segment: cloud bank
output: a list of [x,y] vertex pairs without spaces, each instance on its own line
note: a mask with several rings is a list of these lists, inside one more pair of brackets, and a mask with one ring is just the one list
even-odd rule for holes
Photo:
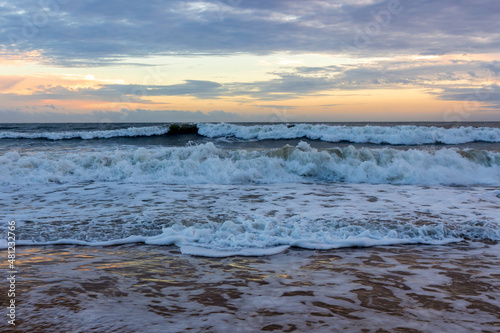
[[270,122],[287,121],[287,119],[283,118],[281,113],[266,112],[256,115],[245,115],[217,110],[205,113],[200,111],[158,110],[146,110],[142,109],[132,110],[123,109],[119,111],[94,111],[90,113],[69,113],[49,111],[37,112],[32,112],[21,110],[0,110],[0,123],[35,123],[39,122],[44,123],[71,123],[75,122],[84,123],[102,123],[115,122],[119,123],[128,122],[132,123],[175,122]]
[[0,3],[2,18],[0,40],[4,52],[13,52],[39,50],[48,61],[61,65],[82,66],[106,65],[134,56],[147,56],[155,54],[222,54],[245,53],[262,54],[287,51],[291,52],[348,53],[354,56],[367,56],[405,54],[486,53],[498,51],[500,44],[500,21],[498,17],[500,2],[495,0],[454,0],[432,1],[393,0],[383,1],[369,0],[363,1],[287,0],[152,0],[146,3],[133,0],[111,0],[107,1],[85,0],[47,0],[41,1],[20,0]]

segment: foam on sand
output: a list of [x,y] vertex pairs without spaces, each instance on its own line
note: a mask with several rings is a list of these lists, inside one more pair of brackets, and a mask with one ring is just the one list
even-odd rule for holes
[[[273,255],[291,247],[320,250],[350,247],[366,247],[405,244],[443,244],[469,239],[484,241],[500,241],[500,232],[498,187],[478,187],[474,188],[351,184],[210,185],[120,184],[103,182],[84,184],[41,184],[29,186],[0,186],[0,200],[4,205],[5,219],[16,221],[17,245],[45,245],[68,244],[91,246],[106,246],[134,243],[157,245],[172,245],[180,248],[182,253],[200,256]],[[0,245],[6,248],[6,241],[2,240]]]

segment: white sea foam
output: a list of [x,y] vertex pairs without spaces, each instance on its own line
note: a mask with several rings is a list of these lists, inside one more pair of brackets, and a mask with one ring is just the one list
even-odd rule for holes
[[400,225],[393,229],[387,229],[380,225],[362,226],[351,224],[333,223],[322,220],[316,221],[305,219],[294,221],[287,221],[279,224],[272,218],[259,217],[251,220],[243,220],[239,219],[221,224],[200,224],[190,227],[176,225],[172,227],[164,229],[162,234],[145,240],[147,244],[166,245],[179,245],[182,253],[205,256],[258,255],[269,255],[281,252],[290,246],[309,249],[319,249],[323,250],[347,247],[365,247],[385,245],[408,244],[443,244],[460,241],[462,238],[454,236],[456,232],[451,232],[442,225],[433,227],[409,225]]
[[[30,186],[0,186],[0,200],[4,205],[5,220],[16,220],[16,245],[70,244],[92,246],[105,246],[133,243],[178,246],[182,253],[201,256],[270,255],[283,251],[290,246],[309,249],[326,249],[404,244],[443,244],[467,239],[500,241],[500,221],[498,215],[500,200],[496,195],[498,187],[480,187],[464,189],[460,187],[356,184],[297,184],[247,185],[193,185],[135,184],[102,182],[86,184],[37,184]],[[7,247],[6,239],[0,241],[0,247]]]
[[[454,229],[446,228],[443,223],[432,226],[417,226],[410,223],[395,225],[389,228],[383,225],[371,224],[364,225],[332,222],[305,219],[292,221],[282,221],[278,224],[274,218],[268,218],[261,216],[255,216],[252,220],[237,219],[220,223],[198,223],[193,226],[187,226],[180,223],[164,229],[160,235],[154,236],[130,236],[126,238],[96,241],[86,241],[77,239],[65,238],[49,241],[18,240],[16,245],[60,245],[65,244],[91,246],[107,246],[134,243],[143,243],[153,245],[174,245],[180,247],[181,253],[193,255],[212,257],[273,255],[284,251],[291,246],[300,248],[325,250],[350,247],[365,247],[410,244],[430,244],[437,245],[458,242],[466,238],[473,238],[483,240],[500,240],[500,232],[494,230],[495,226],[487,227],[480,227],[482,235],[477,235],[477,231],[472,224],[466,224]],[[0,243],[0,248],[7,248],[7,242],[3,239]]]
[[460,144],[480,141],[489,142],[500,142],[500,128],[478,127],[470,127],[448,128],[404,125],[396,126],[342,126],[305,124],[287,125],[283,124],[247,126],[223,123],[212,124],[206,123],[197,125],[199,129],[198,134],[211,138],[230,137],[246,140],[287,139],[305,138],[330,142],[373,143],[378,144],[409,145],[432,144],[436,143],[451,144]]
[[[283,223],[277,230],[261,229],[261,221],[257,220],[249,222],[244,226],[232,222],[230,228],[226,224],[198,225],[194,227],[188,227],[180,225],[165,229],[162,234],[155,236],[131,236],[121,239],[115,239],[100,241],[85,241],[77,239],[60,239],[49,241],[18,240],[16,245],[61,245],[65,244],[85,246],[108,246],[135,243],[141,243],[153,245],[174,245],[180,247],[181,252],[185,254],[210,257],[249,256],[273,255],[284,251],[291,246],[300,248],[325,250],[350,247],[364,247],[411,244],[420,244],[439,245],[461,241],[465,238],[471,238],[481,240],[500,240],[499,232],[491,228],[482,230],[482,235],[478,236],[471,225],[466,225],[454,230],[446,228],[441,224],[434,227],[419,227],[409,224],[400,226],[395,229],[384,230],[384,227],[373,225],[371,230],[355,225],[347,225],[343,227],[336,225],[320,225],[325,221],[303,221],[299,223]],[[0,248],[7,248],[7,240],[0,240]],[[276,228],[275,224],[271,225]]]
[[84,182],[93,181],[116,181],[138,183],[161,182],[175,184],[235,184],[338,181],[357,183],[417,184],[426,185],[436,184],[453,185],[488,184],[495,185],[500,183],[500,153],[477,150],[459,150],[453,149],[425,150],[417,149],[399,150],[387,148],[377,149],[348,147],[320,150],[312,148],[305,142],[301,142],[295,147],[287,146],[277,149],[251,150],[221,150],[211,143],[196,146],[163,148],[134,148],[115,150],[101,150],[70,152],[10,152],[0,156],[0,183],[11,184]]
[[96,139],[105,139],[119,137],[126,137],[149,136],[162,135],[169,132],[169,126],[148,126],[146,127],[132,127],[112,130],[90,131],[43,132],[0,132],[0,139],[41,139],[56,140],[79,139],[87,140]]

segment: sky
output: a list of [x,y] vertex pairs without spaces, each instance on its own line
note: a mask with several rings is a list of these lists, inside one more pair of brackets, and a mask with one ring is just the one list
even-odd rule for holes
[[32,0],[0,1],[0,122],[138,122],[259,121],[282,122],[323,121],[500,121],[500,0],[386,0],[342,0],[338,1],[310,0]]

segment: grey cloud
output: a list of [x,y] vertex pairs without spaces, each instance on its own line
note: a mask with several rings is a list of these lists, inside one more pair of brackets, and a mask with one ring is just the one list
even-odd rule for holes
[[295,70],[298,73],[303,74],[324,73],[336,73],[340,72],[344,69],[340,66],[330,65],[332,66],[316,67],[310,67],[304,66],[296,67]]
[[190,95],[199,98],[216,98],[221,93],[220,88],[223,86],[219,83],[211,81],[191,80],[186,80],[185,83],[181,84],[161,86],[147,86],[147,95],[152,96],[169,96]]
[[199,111],[193,112],[189,111],[167,110],[156,111],[139,109],[135,110],[107,111],[96,111],[84,114],[66,113],[48,111],[42,112],[30,112],[23,110],[15,109],[17,110],[0,110],[0,123],[44,122],[48,123],[55,122],[88,122],[92,123],[111,122],[230,122],[253,121],[264,121],[270,117],[270,114],[265,114],[249,116],[244,116],[229,112],[217,110],[205,113]]
[[448,87],[444,88],[442,92],[438,94],[438,98],[442,100],[464,102],[469,108],[481,108],[492,109],[500,111],[500,86],[496,85],[490,85],[474,88],[452,88]]
[[323,77],[310,77],[299,75],[292,73],[279,74],[279,78],[266,81],[259,81],[248,83],[233,83],[225,85],[230,96],[247,96],[254,99],[266,101],[275,101],[291,99],[305,96],[309,96],[325,90],[329,90],[333,87],[330,79]]
[[131,56],[146,56],[156,54],[228,54],[239,52],[262,54],[283,51],[341,53],[346,51],[361,56],[397,54],[441,54],[453,52],[477,53],[496,52],[500,46],[500,21],[497,16],[500,11],[500,2],[495,0],[468,1],[464,0],[422,1],[399,0],[398,11],[391,14],[388,10],[389,2],[398,0],[379,1],[369,4],[349,5],[349,1],[335,2],[320,0],[233,1],[155,0],[140,2],[135,0],[107,1],[85,0],[76,1],[62,0],[47,0],[47,8],[41,7],[38,1],[19,0],[15,2],[1,2],[0,9],[3,13],[0,29],[0,43],[12,52],[39,50],[54,63],[67,66],[104,66]]
[[221,89],[222,85],[216,82],[208,81],[190,80],[186,80],[185,83],[172,85],[123,85],[113,84],[103,85],[97,88],[83,88],[71,89],[59,85],[47,87],[41,86],[30,95],[19,95],[11,93],[0,94],[2,100],[19,101],[48,99],[67,100],[95,100],[115,102],[152,103],[147,96],[177,96],[190,95],[201,99],[208,98],[212,99],[216,98],[222,93]]

